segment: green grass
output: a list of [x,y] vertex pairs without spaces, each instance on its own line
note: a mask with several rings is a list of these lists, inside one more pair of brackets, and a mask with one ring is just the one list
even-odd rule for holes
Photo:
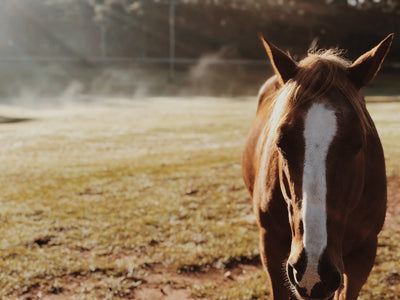
[[[240,99],[231,102],[221,98],[167,99],[158,98],[139,101],[112,100],[100,104],[67,106],[62,109],[45,109],[39,110],[2,106],[0,114],[12,118],[27,118],[31,121],[0,124],[1,155],[0,206],[0,293],[5,299],[34,294],[38,290],[45,294],[59,294],[71,299],[112,298],[129,298],[146,279],[153,265],[160,265],[177,272],[188,272],[223,267],[236,262],[251,260],[258,256],[258,232],[252,213],[250,200],[241,180],[240,154],[246,133],[256,108],[254,100]],[[363,293],[364,300],[373,295],[384,295],[389,298],[400,285],[395,274],[400,273],[398,265],[400,236],[396,228],[382,232],[377,265]],[[399,175],[400,103],[374,103],[369,105],[384,144],[389,176]],[[189,285],[193,297],[212,299],[260,299],[268,294],[265,274],[260,270],[232,286],[217,286],[211,281],[202,285]]]

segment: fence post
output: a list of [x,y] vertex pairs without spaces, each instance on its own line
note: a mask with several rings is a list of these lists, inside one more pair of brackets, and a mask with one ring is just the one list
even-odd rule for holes
[[103,19],[101,20],[100,29],[100,43],[101,57],[101,61],[104,63],[107,53],[106,34],[105,18],[103,14]]
[[169,76],[171,81],[174,81],[175,77],[175,0],[170,0],[169,3],[170,3],[169,8],[169,54],[170,58],[169,71]]

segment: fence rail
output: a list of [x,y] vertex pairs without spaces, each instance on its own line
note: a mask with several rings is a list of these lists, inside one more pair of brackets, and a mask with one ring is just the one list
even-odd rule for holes
[[267,58],[264,60],[238,59],[229,59],[207,58],[194,59],[192,58],[176,58],[172,59],[168,57],[153,57],[155,58],[147,57],[142,58],[124,57],[118,57],[100,56],[86,57],[83,59],[81,57],[71,56],[0,56],[0,62],[78,62],[83,60],[89,63],[112,63],[125,62],[149,64],[169,64],[173,63],[179,65],[186,65],[196,64],[203,61],[210,65],[268,65],[269,63]]

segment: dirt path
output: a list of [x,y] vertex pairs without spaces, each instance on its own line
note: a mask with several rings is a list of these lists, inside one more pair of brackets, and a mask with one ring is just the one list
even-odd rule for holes
[[399,227],[400,225],[400,178],[398,177],[390,177],[392,178],[388,178],[388,204],[386,218],[384,228],[389,227],[393,228],[395,227]]
[[262,268],[260,263],[258,260],[256,263],[248,264],[240,264],[228,269],[213,269],[204,272],[186,273],[181,273],[179,274],[169,269],[162,266],[157,266],[153,268],[151,273],[145,278],[146,282],[139,287],[135,293],[135,299],[145,300],[150,299],[158,300],[159,299],[175,299],[193,299],[191,296],[191,291],[189,287],[195,285],[204,285],[208,283],[211,283],[217,286],[223,286],[228,287],[249,276]]

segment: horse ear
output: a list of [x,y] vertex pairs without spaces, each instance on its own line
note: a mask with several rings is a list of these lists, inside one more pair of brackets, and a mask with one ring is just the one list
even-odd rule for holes
[[350,78],[356,86],[359,89],[366,85],[374,79],[380,68],[388,52],[392,42],[394,34],[393,33],[389,35],[375,47],[358,58],[349,68]]
[[272,65],[277,76],[281,84],[285,83],[296,76],[298,69],[296,62],[287,54],[272,44],[267,41],[260,35],[260,39],[261,39],[267,52]]

